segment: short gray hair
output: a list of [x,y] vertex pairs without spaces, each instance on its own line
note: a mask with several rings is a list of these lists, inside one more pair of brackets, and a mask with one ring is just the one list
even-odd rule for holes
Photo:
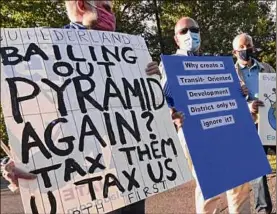
[[244,33],[237,35],[234,39],[232,44],[233,46],[233,48],[235,51],[237,43],[240,38],[242,37],[246,38],[249,43],[253,46],[253,40],[251,36],[246,33]]

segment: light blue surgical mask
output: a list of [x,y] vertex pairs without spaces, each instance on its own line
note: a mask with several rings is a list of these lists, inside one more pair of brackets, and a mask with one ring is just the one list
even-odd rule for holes
[[179,48],[183,50],[195,52],[193,51],[197,51],[200,47],[201,40],[200,39],[200,34],[198,33],[193,33],[189,31],[186,34],[180,35],[178,39],[179,39]]

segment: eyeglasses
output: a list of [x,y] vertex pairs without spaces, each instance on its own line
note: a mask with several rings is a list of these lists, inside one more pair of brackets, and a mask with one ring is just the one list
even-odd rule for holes
[[200,29],[199,31],[199,28],[195,27],[191,27],[189,28],[185,28],[181,29],[178,33],[182,35],[186,34],[188,31],[188,30],[192,33],[199,33]]

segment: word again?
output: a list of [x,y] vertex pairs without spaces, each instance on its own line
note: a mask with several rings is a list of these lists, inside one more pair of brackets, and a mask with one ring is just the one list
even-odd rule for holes
[[[21,149],[22,163],[29,163],[30,151],[33,148],[38,148],[44,156],[44,157],[48,159],[52,158],[53,154],[60,156],[68,156],[73,152],[74,146],[78,146],[78,150],[82,153],[85,149],[86,137],[95,137],[96,142],[103,148],[107,147],[107,142],[103,139],[102,134],[99,130],[97,125],[91,116],[85,114],[82,119],[81,127],[78,133],[81,133],[77,141],[77,136],[71,135],[55,140],[59,143],[54,142],[52,138],[53,131],[58,127],[71,122],[65,118],[58,118],[50,122],[46,127],[43,137],[38,134],[33,126],[30,122],[26,122],[22,132]],[[138,119],[135,112],[131,110],[130,112],[131,116],[130,120],[125,119],[124,115],[117,112],[113,114],[107,112],[103,113],[104,125],[108,133],[109,143],[112,146],[117,145],[118,141],[123,145],[128,144],[126,137],[126,131],[135,139],[138,144],[141,140],[141,133],[138,124]],[[165,154],[165,145],[168,145],[172,147],[176,156],[177,152],[173,142],[170,138],[168,141],[162,140],[161,145],[163,157]],[[150,144],[154,154],[154,158],[158,158],[162,155],[155,155],[157,145],[161,144],[157,141],[154,141]],[[58,145],[62,143],[67,144],[67,148],[61,147]],[[119,140],[114,136],[119,135]],[[127,148],[122,149],[127,152]],[[129,153],[131,156],[130,152],[134,149],[130,149]],[[146,144],[146,146],[149,151],[149,147]],[[112,124],[115,120],[115,125]],[[151,134],[155,137],[157,135]],[[145,151],[141,153],[145,154]],[[117,130],[117,133],[114,131]]]

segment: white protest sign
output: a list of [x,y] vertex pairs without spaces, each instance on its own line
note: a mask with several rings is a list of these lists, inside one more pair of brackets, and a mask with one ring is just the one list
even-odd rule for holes
[[144,199],[157,193],[165,191],[192,179],[183,150],[178,138],[158,79],[146,76],[145,69],[151,59],[143,37],[117,33],[88,30],[31,28],[29,29],[1,29],[1,36],[3,40],[1,44],[1,94],[3,111],[15,164],[22,169],[37,174],[37,179],[33,181],[20,180],[19,184],[25,213],[106,213]]
[[276,145],[276,73],[260,73],[259,76],[259,99],[264,102],[265,107],[260,107],[259,110],[259,124],[258,129],[259,135],[262,141],[263,145]]

